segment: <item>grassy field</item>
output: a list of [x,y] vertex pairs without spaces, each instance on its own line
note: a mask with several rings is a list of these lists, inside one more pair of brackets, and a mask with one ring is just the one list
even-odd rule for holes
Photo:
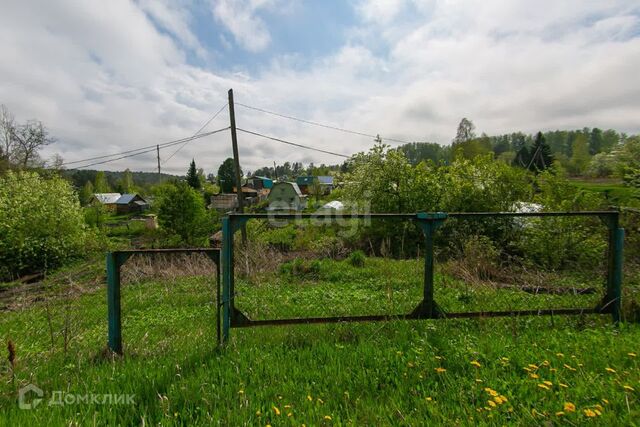
[[621,182],[613,180],[576,180],[571,180],[571,182],[577,189],[603,194],[613,205],[626,206],[637,205],[640,200],[640,191],[632,187],[625,186]]
[[[13,372],[2,351],[0,394],[0,424],[11,425],[298,425],[447,425],[562,424],[635,425],[640,417],[640,324],[624,324],[613,328],[609,316],[541,317],[464,320],[410,321],[233,329],[229,347],[216,349],[214,287],[210,277],[203,276],[170,280],[152,279],[123,286],[123,312],[124,358],[114,358],[104,351],[107,333],[105,288],[84,289],[47,301],[38,301],[0,315],[0,336],[15,343],[16,358]],[[354,267],[346,261],[321,261],[304,274],[292,274],[288,269],[237,282],[237,306],[253,318],[372,313],[401,313],[413,308],[421,298],[422,262],[367,259],[364,267]],[[460,310],[592,306],[600,295],[535,295],[518,291],[471,286],[439,273],[436,278],[438,301],[445,310]],[[32,410],[18,409],[17,389],[31,383],[44,390],[44,401]],[[79,396],[112,394],[134,395],[133,404],[104,404],[96,402],[77,402]],[[575,286],[601,286],[600,277],[572,280]],[[67,405],[48,405],[52,396],[62,396]]]

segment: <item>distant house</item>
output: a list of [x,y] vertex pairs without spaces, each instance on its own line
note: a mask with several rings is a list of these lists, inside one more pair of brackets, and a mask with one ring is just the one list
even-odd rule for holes
[[109,210],[116,211],[116,204],[117,200],[121,197],[121,193],[94,193],[89,202],[89,204],[98,204],[102,205]]
[[134,193],[130,193],[128,194],[124,194],[120,196],[115,203],[117,213],[140,213],[148,209],[149,205],[146,200],[139,195]]
[[318,185],[321,194],[326,195],[330,193],[333,189],[333,176],[299,176],[296,180],[296,182],[303,194],[311,194],[314,190],[314,186]]
[[273,180],[270,178],[262,176],[253,176],[247,179],[247,184],[248,186],[257,190],[266,189],[271,189],[273,186]]
[[279,182],[274,184],[267,198],[269,202],[268,211],[302,211],[306,206],[306,197],[296,183],[292,182]]
[[[227,212],[235,210],[239,205],[236,191],[236,187],[233,187],[233,193],[222,193],[212,196],[210,208],[218,210],[222,212]],[[265,199],[269,191],[262,189],[258,190],[248,186],[243,186],[242,190],[244,206],[252,206]]]

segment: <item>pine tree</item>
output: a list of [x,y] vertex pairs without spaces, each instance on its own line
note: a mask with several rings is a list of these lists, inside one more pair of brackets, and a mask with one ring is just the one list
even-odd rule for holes
[[187,173],[187,182],[192,188],[196,189],[200,189],[201,187],[201,183],[196,166],[195,162],[192,158],[189,169]]
[[535,137],[534,144],[531,150],[531,157],[528,164],[530,170],[535,171],[542,171],[551,166],[553,162],[553,158],[550,147],[546,142],[545,138],[541,132],[538,132]]

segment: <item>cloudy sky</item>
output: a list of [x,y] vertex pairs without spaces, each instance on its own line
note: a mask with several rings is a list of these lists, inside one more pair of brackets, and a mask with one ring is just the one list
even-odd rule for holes
[[[462,117],[472,118],[478,131],[490,134],[590,127],[612,128],[630,133],[640,132],[640,5],[637,1],[567,0],[510,1],[364,0],[242,0],[36,1],[4,0],[0,16],[0,101],[21,121],[34,118],[43,121],[57,140],[45,154],[59,153],[68,162],[191,136],[226,102],[228,88],[233,88],[237,102],[310,120],[395,139],[449,144]],[[331,131],[236,106],[238,127],[344,154],[365,150],[373,144],[371,138]],[[239,133],[241,163],[245,170],[287,161],[339,163],[341,158],[288,146]],[[191,142],[162,166],[166,172],[184,173],[192,157],[209,173],[231,154],[229,131]],[[135,157],[100,166],[112,170],[156,170],[155,154]],[[205,128],[211,130],[229,126],[226,109]],[[175,149],[170,147],[160,153],[166,160]]]

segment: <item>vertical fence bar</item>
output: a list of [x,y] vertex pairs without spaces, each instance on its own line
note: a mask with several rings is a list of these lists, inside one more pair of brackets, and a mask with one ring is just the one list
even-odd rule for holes
[[425,305],[426,313],[429,318],[434,317],[434,282],[433,235],[433,222],[428,222],[424,227],[426,245],[425,246],[424,286],[424,290],[423,301]]
[[222,219],[222,231],[223,235],[222,248],[222,332],[222,344],[227,343],[230,337],[231,309],[231,294],[233,275],[233,227],[231,217],[227,216]]
[[120,269],[119,260],[117,254],[109,251],[106,256],[107,278],[107,293],[108,315],[108,345],[111,351],[118,354],[122,354],[121,314],[120,283]]
[[617,323],[621,321],[621,306],[622,290],[621,290],[623,270],[623,257],[624,235],[624,228],[616,228],[613,232],[613,245],[612,276],[610,282],[611,289],[607,290],[610,297],[611,311],[613,321]]

